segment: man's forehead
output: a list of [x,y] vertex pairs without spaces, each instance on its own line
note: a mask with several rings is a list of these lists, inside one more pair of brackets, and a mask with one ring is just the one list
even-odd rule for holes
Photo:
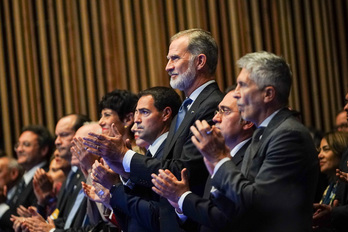
[[68,116],[67,116],[59,120],[56,127],[56,131],[67,131],[72,130],[76,120],[76,116],[72,115]]
[[19,140],[33,141],[38,139],[38,135],[35,133],[31,131],[25,131],[20,135]]
[[170,46],[169,47],[168,56],[171,55],[181,54],[182,53],[187,52],[188,45],[189,41],[188,38],[183,36],[184,37],[180,37],[171,42]]

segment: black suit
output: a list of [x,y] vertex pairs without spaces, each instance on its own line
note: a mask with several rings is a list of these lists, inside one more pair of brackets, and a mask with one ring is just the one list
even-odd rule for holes
[[[74,205],[76,199],[78,194],[82,188],[82,186],[81,182],[86,180],[85,179],[85,178],[79,168],[74,177],[70,182],[64,195],[67,195],[60,198],[65,201],[63,205],[58,206],[63,208],[59,208],[60,212],[58,217],[54,222],[57,229],[63,229],[66,221],[69,215],[70,211]],[[85,197],[82,202],[76,215],[75,216],[71,225],[71,227],[80,227],[82,224],[84,217],[86,214],[87,199]],[[64,188],[64,185],[61,187]]]
[[218,170],[212,180],[212,184],[223,194],[235,203],[232,206],[234,209],[236,217],[231,219],[242,217],[238,222],[242,230],[249,231],[311,231],[312,211],[312,205],[314,198],[318,175],[318,165],[317,154],[311,137],[306,128],[293,117],[291,112],[287,109],[283,109],[277,113],[266,128],[258,145],[255,149],[255,153],[251,153],[249,146],[244,158],[241,171],[238,170],[232,161],[225,162]]
[[[185,227],[192,228],[191,219],[200,225],[201,225],[199,231],[203,232],[214,231],[233,231],[235,228],[234,222],[229,219],[234,217],[232,207],[231,207],[234,203],[223,195],[217,190],[213,194],[210,192],[212,187],[211,184],[211,177],[209,176],[207,180],[204,196],[203,199],[195,194],[190,194],[186,196],[183,205],[183,213],[190,219],[182,226]],[[245,152],[251,141],[250,139],[239,149],[232,159],[232,160],[239,170],[240,169],[243,159]]]
[[[122,227],[123,231],[159,231],[159,217],[158,200],[159,198],[150,188],[141,186],[135,186],[135,188],[131,190],[120,183],[112,194],[113,198],[110,200],[110,204],[113,208],[118,221]],[[153,157],[160,160],[163,155],[163,151],[166,139],[164,140],[157,150]]]
[[[0,231],[13,231],[12,227],[13,223],[10,220],[11,215],[16,215],[18,216],[17,212],[17,208],[21,205],[25,206],[23,207],[35,206],[37,205],[37,201],[33,188],[32,178],[29,183],[26,186],[23,192],[20,193],[19,196],[13,196],[12,200],[9,201],[8,204],[10,208],[3,215],[0,220]],[[47,173],[48,169],[48,164],[47,163],[42,167]],[[13,199],[15,198],[17,199],[14,203]]]
[[[190,188],[193,192],[202,196],[204,191],[204,186],[208,173],[204,164],[202,156],[190,139],[192,135],[190,127],[197,120],[205,120],[210,121],[213,117],[215,111],[223,96],[216,83],[212,83],[205,87],[190,107],[177,131],[175,132],[176,117],[173,119],[165,147],[163,157],[161,160],[145,157],[139,154],[134,155],[131,162],[130,173],[130,179],[134,183],[150,187],[152,186],[151,177],[151,173],[158,173],[158,169],[169,169],[176,177],[181,178],[181,169],[188,168]],[[160,205],[160,228],[164,231],[178,231],[179,227],[174,210],[166,199],[161,199]]]

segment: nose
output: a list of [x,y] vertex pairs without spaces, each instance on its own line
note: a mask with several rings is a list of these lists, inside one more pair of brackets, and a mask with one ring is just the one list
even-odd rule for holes
[[240,97],[240,88],[239,84],[238,84],[233,94],[233,97],[237,99],[241,98]]
[[212,119],[214,123],[221,123],[221,118],[220,113],[218,113],[212,118],[214,119]]
[[56,140],[55,141],[55,145],[60,145],[62,143],[61,140],[60,136],[57,136]]
[[169,59],[165,68],[166,72],[172,71],[174,68],[173,62]]
[[135,113],[134,118],[134,122],[137,123],[141,123],[141,118],[139,114],[140,113]]
[[324,156],[323,156],[322,152],[319,152],[318,157],[319,160],[323,159]]
[[102,128],[105,124],[104,119],[103,121],[103,117],[101,117],[98,123],[99,123],[99,124]]

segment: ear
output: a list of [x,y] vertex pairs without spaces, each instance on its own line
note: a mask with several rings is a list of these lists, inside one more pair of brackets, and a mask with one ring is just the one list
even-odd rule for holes
[[123,123],[125,127],[130,127],[134,122],[134,114],[135,113],[131,112],[127,114],[126,114],[123,120]]
[[276,92],[274,87],[272,86],[266,86],[264,89],[264,99],[265,103],[268,103],[274,100],[275,98],[275,96]]
[[245,120],[242,121],[243,127],[242,125],[243,130],[247,130],[253,127],[255,125],[253,123],[249,121],[243,121]]
[[196,60],[197,64],[197,70],[200,70],[204,68],[207,60],[206,55],[202,54],[200,54],[196,57],[197,61]]
[[43,157],[47,157],[45,156],[50,155],[48,154],[49,148],[50,147],[46,146],[42,148],[41,149],[41,156]]
[[164,110],[163,108],[162,115],[162,121],[165,122],[169,120],[172,116],[172,110],[171,108],[167,106]]
[[14,168],[12,168],[10,172],[10,178],[13,182],[14,181],[18,178],[19,174],[19,173],[18,169]]

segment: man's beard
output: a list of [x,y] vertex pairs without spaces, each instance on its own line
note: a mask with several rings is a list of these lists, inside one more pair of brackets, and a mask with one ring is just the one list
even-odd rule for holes
[[185,72],[180,75],[179,74],[175,80],[171,78],[170,80],[170,84],[173,89],[177,89],[181,91],[183,91],[189,88],[193,83],[195,79],[196,73],[196,71],[193,64],[194,63],[194,59],[191,59],[189,62],[189,67]]

